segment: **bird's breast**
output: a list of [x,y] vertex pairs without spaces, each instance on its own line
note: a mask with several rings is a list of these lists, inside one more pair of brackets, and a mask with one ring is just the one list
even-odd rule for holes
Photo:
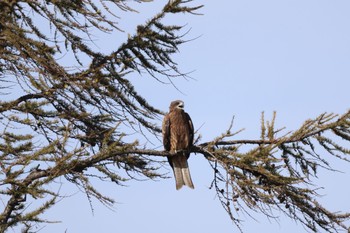
[[189,124],[187,121],[186,117],[182,114],[180,113],[176,113],[178,114],[173,114],[173,116],[171,116],[170,132],[171,146],[171,150],[175,151],[176,150],[182,150],[187,149],[192,145],[190,145]]

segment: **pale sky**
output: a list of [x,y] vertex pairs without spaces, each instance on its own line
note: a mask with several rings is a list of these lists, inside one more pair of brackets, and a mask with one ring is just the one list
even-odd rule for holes
[[[202,142],[212,140],[226,130],[233,115],[235,116],[234,130],[247,129],[234,138],[239,139],[255,139],[259,138],[260,112],[265,111],[267,119],[271,117],[273,111],[277,111],[277,127],[287,126],[286,131],[297,129],[305,120],[316,117],[325,111],[342,114],[349,108],[350,92],[350,0],[249,0],[239,1],[233,0],[197,1],[192,2],[205,5],[199,12],[204,15],[198,16],[176,15],[167,22],[187,24],[186,28],[190,30],[187,39],[198,38],[180,47],[180,53],[175,56],[181,71],[188,72],[193,71],[190,75],[192,79],[185,80],[180,78],[174,82],[181,93],[172,86],[158,83],[146,76],[131,75],[130,79],[135,80],[137,89],[153,105],[165,111],[172,100],[181,99],[185,102],[185,110],[190,114],[196,128],[203,137]],[[185,188],[177,192],[170,166],[163,168],[169,171],[170,179],[154,181],[133,181],[125,183],[126,187],[116,186],[110,183],[95,183],[98,187],[118,202],[113,211],[103,206],[96,199],[92,203],[94,214],[91,213],[89,201],[75,186],[63,184],[61,194],[73,196],[63,199],[45,215],[49,219],[61,220],[62,223],[47,225],[40,232],[117,232],[169,233],[190,232],[221,232],[238,232],[215,196],[215,191],[209,189],[213,173],[203,156],[193,154],[189,160],[192,178],[196,188],[192,190]],[[332,211],[350,211],[350,189],[347,184],[350,177],[348,170],[350,165],[325,155],[336,168],[344,173],[320,172],[316,184],[327,187],[319,191],[323,196],[318,200]],[[255,220],[241,213],[238,217],[244,221],[242,227],[244,232],[292,233],[305,231],[302,226],[276,212],[280,217],[279,221],[270,220],[258,213],[253,213]],[[123,15],[119,25],[132,35],[136,23],[150,18],[154,12],[164,1],[159,0],[154,3],[135,4],[140,13]],[[97,43],[101,39],[101,49],[111,48],[127,37],[126,33],[114,39],[97,38]],[[161,142],[155,141],[155,147],[162,149]]]

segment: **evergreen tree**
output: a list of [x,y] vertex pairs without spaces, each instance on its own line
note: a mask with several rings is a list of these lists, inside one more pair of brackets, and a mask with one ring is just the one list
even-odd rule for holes
[[[125,137],[130,130],[140,137],[145,137],[144,132],[160,137],[160,125],[163,112],[152,105],[138,93],[128,78],[134,72],[145,73],[159,81],[185,75],[178,68],[172,57],[183,43],[186,32],[181,25],[165,25],[162,20],[170,14],[188,13],[197,14],[200,7],[189,0],[170,0],[159,13],[143,24],[138,26],[134,35],[107,54],[97,51],[92,43],[93,31],[106,33],[121,30],[118,26],[118,10],[133,11],[124,0],[96,1],[87,0],[59,1],[0,0],[0,72],[1,92],[0,110],[1,116],[0,153],[0,195],[6,206],[0,214],[0,231],[4,232],[15,226],[21,226],[26,233],[36,224],[47,221],[42,217],[47,209],[55,205],[60,194],[49,189],[49,185],[61,177],[78,186],[91,198],[96,198],[107,206],[115,203],[107,194],[97,190],[91,182],[91,179],[108,180],[120,185],[134,177],[127,174],[136,174],[148,178],[164,178],[159,168],[162,158],[168,156],[168,152],[146,148],[135,141],[131,142]],[[273,209],[279,209],[289,217],[300,222],[314,232],[321,228],[331,233],[347,228],[344,223],[350,215],[330,212],[317,201],[317,191],[308,187],[319,168],[332,169],[323,155],[329,154],[346,161],[350,151],[349,147],[343,147],[350,142],[350,111],[341,116],[325,113],[314,119],[308,120],[297,130],[281,136],[281,130],[274,127],[275,117],[270,121],[261,120],[261,138],[257,140],[232,140],[240,132],[232,132],[231,128],[210,142],[199,142],[199,137],[191,151],[206,157],[212,167],[214,176],[211,187],[215,190],[224,208],[234,223],[240,228],[240,222],[235,215],[235,211],[257,211],[270,217]],[[60,57],[67,53],[74,55],[77,66],[67,66]],[[32,198],[39,203],[36,209],[27,208],[27,198]],[[40,26],[38,22],[47,21],[47,28]],[[345,143],[339,145],[337,138],[341,138]]]

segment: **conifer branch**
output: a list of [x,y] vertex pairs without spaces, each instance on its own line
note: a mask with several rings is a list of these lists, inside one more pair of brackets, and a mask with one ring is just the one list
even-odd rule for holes
[[[0,194],[5,206],[0,215],[0,232],[4,232],[15,226],[23,226],[25,231],[31,230],[35,224],[49,222],[42,218],[46,210],[53,206],[60,195],[59,190],[53,191],[48,188],[50,184],[60,179],[74,184],[86,193],[90,202],[92,197],[109,207],[115,201],[94,187],[92,180],[109,181],[121,186],[130,179],[166,179],[161,169],[165,157],[172,156],[169,152],[151,149],[126,139],[127,134],[137,134],[147,137],[144,130],[161,138],[159,123],[164,113],[149,103],[138,92],[128,77],[132,72],[145,73],[163,83],[179,76],[186,77],[179,69],[172,55],[178,51],[187,33],[182,25],[165,25],[162,20],[170,14],[184,13],[195,14],[203,6],[189,6],[192,1],[180,0],[169,1],[159,13],[143,24],[123,43],[104,55],[93,49],[86,38],[91,38],[91,28],[107,33],[117,29],[118,13],[113,6],[124,11],[133,11],[123,0],[114,0],[107,6],[104,1],[88,1],[0,1],[0,82],[7,84],[1,91],[20,90],[22,94],[12,99],[8,95],[0,103],[1,124],[0,143]],[[236,226],[242,231],[241,223],[236,212],[241,211],[250,215],[251,210],[275,219],[277,209],[316,233],[320,228],[332,233],[347,228],[346,223],[350,215],[330,212],[319,203],[317,189],[308,188],[319,169],[332,169],[327,156],[332,156],[348,162],[350,151],[350,111],[341,116],[324,113],[314,119],[308,120],[295,131],[281,135],[282,129],[275,129],[276,113],[270,122],[261,117],[260,139],[237,139],[240,131],[232,133],[233,121],[225,132],[209,142],[197,143],[191,148],[192,156],[204,156],[211,165],[213,176],[211,188],[215,190],[222,206]],[[65,53],[74,56],[79,67],[75,69],[62,65],[59,58]],[[48,22],[53,34],[46,32],[36,24],[33,15]],[[28,202],[29,197],[41,204],[31,208]],[[80,56],[90,61],[85,67]]]

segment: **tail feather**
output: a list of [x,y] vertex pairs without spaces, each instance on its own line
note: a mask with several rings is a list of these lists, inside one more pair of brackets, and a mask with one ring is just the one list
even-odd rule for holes
[[189,167],[188,169],[187,157],[179,156],[178,157],[174,157],[171,159],[176,183],[176,188],[177,190],[181,188],[182,188],[183,185],[185,185],[193,189],[194,189],[194,187],[190,174]]
[[174,172],[175,180],[176,184],[176,188],[177,190],[181,189],[183,185],[185,185],[184,179],[183,178],[182,169],[179,167],[175,167],[173,168]]
[[194,187],[191,177],[190,172],[188,166],[187,168],[183,168],[181,169],[182,173],[182,177],[185,185],[193,189],[194,189]]

